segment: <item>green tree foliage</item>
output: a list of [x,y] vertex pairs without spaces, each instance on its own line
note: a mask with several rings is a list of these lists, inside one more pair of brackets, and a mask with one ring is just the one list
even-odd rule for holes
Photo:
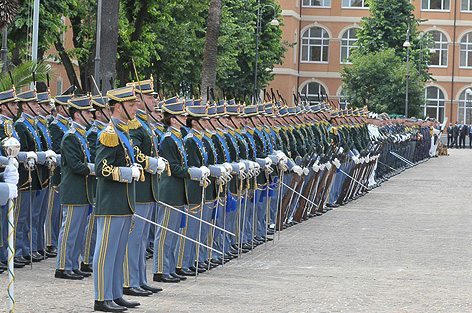
[[[19,65],[10,69],[10,73],[6,72],[0,74],[0,92],[8,90],[12,88],[13,84],[17,90],[23,87],[27,86],[33,82],[33,71],[35,74],[34,78],[38,81],[42,81],[46,80],[46,76],[50,69],[50,65],[43,63],[38,63],[30,61],[26,61]],[[0,68],[3,68],[2,64],[0,64]]]
[[[120,0],[119,33],[117,64],[117,86],[136,79],[132,64],[134,59],[140,80],[153,76],[161,93],[170,96],[180,93],[197,96],[202,93],[198,87],[200,83],[209,0],[196,1],[192,0]],[[91,90],[90,75],[92,75],[95,55],[96,9],[96,0],[48,0],[41,1],[39,43],[40,49],[39,54],[40,58],[52,57],[44,54],[53,45],[59,53],[57,60],[65,66],[70,82],[85,91]],[[257,0],[224,0],[220,36],[218,42],[217,86],[220,91],[218,95],[250,95],[253,87],[253,72],[255,53],[255,32],[257,5]],[[285,45],[281,40],[282,34],[280,28],[267,25],[273,17],[273,11],[267,6],[264,11],[261,37],[259,67],[259,78],[260,86],[266,85],[272,78],[270,71],[266,71],[282,61]],[[31,41],[28,35],[31,31],[31,18],[32,10],[30,1],[20,0],[20,9],[14,23],[10,26],[9,47],[13,64],[19,64],[29,58]],[[65,49],[62,40],[66,27],[63,20],[64,15],[70,19],[72,26],[74,49],[69,50]],[[273,5],[280,11],[276,0],[262,0],[261,5]],[[78,61],[80,75],[76,78],[73,65],[74,60]]]
[[362,53],[374,52],[391,48],[394,49],[396,55],[406,61],[406,49],[402,46],[407,38],[407,32],[409,28],[411,46],[410,51],[410,59],[417,69],[420,71],[420,75],[425,81],[431,78],[428,72],[429,51],[428,47],[432,41],[428,36],[424,36],[418,31],[418,27],[420,20],[416,18],[413,12],[414,6],[410,0],[398,0],[394,1],[388,0],[367,0],[369,5],[369,16],[362,19],[361,24],[361,28],[358,33],[357,49]]
[[[357,52],[352,55],[352,66],[345,67],[342,73],[343,85],[343,90],[354,105],[361,106],[367,105],[369,110],[380,113],[385,112],[395,114],[404,114],[405,104],[406,68],[406,64],[400,57],[396,55],[394,49],[388,49],[375,52],[370,52],[363,54]],[[410,78],[409,89],[409,116],[418,116],[420,107],[424,102],[424,85],[417,71],[412,71]]]

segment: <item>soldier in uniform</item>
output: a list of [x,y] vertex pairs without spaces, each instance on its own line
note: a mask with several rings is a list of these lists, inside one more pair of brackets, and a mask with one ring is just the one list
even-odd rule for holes
[[60,194],[60,200],[63,212],[63,221],[59,235],[55,277],[65,279],[80,280],[91,275],[90,273],[81,272],[79,268],[78,259],[81,251],[83,234],[85,230],[89,207],[93,202],[93,193],[90,175],[94,175],[94,165],[91,161],[90,150],[85,136],[87,123],[92,119],[92,112],[93,108],[90,102],[90,97],[86,96],[68,100],[69,108],[69,112],[73,122],[70,129],[65,134],[61,144],[61,164],[62,174]]
[[[109,121],[109,115],[105,112],[108,101],[108,97],[94,96],[91,100],[92,106],[96,109],[92,112],[94,115],[94,120],[91,126],[87,131],[85,135],[90,149],[90,155],[91,163],[95,163],[95,159],[98,133],[105,129]],[[94,272],[92,268],[96,237],[96,226],[94,208],[87,217],[87,224],[83,242],[84,242],[82,253],[82,261],[80,271],[89,273]],[[93,198],[95,204],[96,192],[96,176],[89,182],[92,184]]]
[[[52,178],[51,190],[49,192],[49,208],[48,215],[46,219],[46,254],[50,257],[55,257],[57,254],[57,242],[59,234],[59,230],[61,225],[61,210],[59,189],[61,180],[61,172],[59,167],[54,170]],[[61,95],[55,97],[54,105],[55,104],[56,115],[49,126],[49,132],[51,136],[52,146],[52,150],[57,154],[61,154],[61,142],[64,135],[67,131],[69,129],[70,119],[67,112],[67,101],[72,98],[72,95]]]
[[[17,134],[13,127],[13,119],[18,115],[18,107],[16,101],[16,97],[15,88],[0,93],[0,140],[10,137],[13,137],[19,139]],[[17,197],[18,191],[17,185],[18,183],[18,172],[17,168],[13,169],[15,173],[12,173],[13,168],[7,167],[3,174],[3,181],[8,184],[0,183],[0,205],[5,205],[8,198],[12,199]],[[8,254],[7,248],[8,244],[8,216],[7,207],[2,207],[1,221],[2,233],[1,232],[2,240],[2,245],[0,257],[0,271],[2,272],[8,268],[6,267]],[[14,268],[20,268],[25,266],[25,264],[14,261]],[[8,176],[16,173],[16,178]],[[3,149],[1,153],[3,156]]]
[[139,302],[131,302],[123,299],[123,284],[124,280],[123,267],[130,228],[136,204],[135,197],[135,181],[144,179],[144,172],[141,166],[136,164],[133,147],[130,141],[127,123],[136,112],[136,98],[133,87],[125,87],[107,91],[111,113],[111,120],[108,126],[99,134],[95,159],[97,183],[95,215],[97,230],[97,235],[93,263],[95,299],[94,307],[95,311],[114,312],[124,311],[129,307],[137,307]]
[[[128,124],[137,163],[143,167],[145,175],[145,179],[136,183],[136,214],[152,221],[153,211],[157,210],[158,192],[158,178],[166,168],[164,160],[158,156],[158,141],[156,135],[152,130],[148,120],[149,102],[153,102],[153,98],[149,99],[147,96],[153,93],[153,86],[152,79],[134,84],[127,84],[134,87],[137,94],[139,94],[136,115]],[[146,250],[148,243],[149,232],[151,224],[139,219],[134,221],[134,226],[130,233],[124,267],[124,294],[134,296],[148,296],[163,289],[149,286],[147,282],[146,263]]]

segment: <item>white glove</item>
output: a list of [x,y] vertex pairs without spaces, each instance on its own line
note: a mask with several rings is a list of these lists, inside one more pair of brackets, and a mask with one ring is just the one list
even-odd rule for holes
[[49,150],[45,151],[45,154],[46,158],[57,158],[57,154],[53,151],[52,150]]
[[333,163],[333,166],[334,164],[336,168],[339,169],[341,165],[340,161],[336,158],[335,159],[332,163]]
[[370,160],[369,156],[366,156],[365,161],[365,163],[369,163],[370,161]]
[[331,162],[327,162],[325,165],[327,170],[329,170],[327,171],[331,170],[332,166]]
[[8,183],[7,184],[9,191],[9,199],[14,199],[18,197],[18,189],[16,184],[12,184]]
[[270,167],[272,164],[272,160],[268,157],[265,158],[266,164],[266,168]]
[[352,159],[355,163],[355,164],[359,164],[360,162],[359,158],[357,156],[353,156]]
[[365,161],[364,157],[362,157],[359,159],[360,163],[360,164],[364,164],[364,160]]
[[158,163],[157,168],[157,174],[159,175],[163,173],[166,167],[166,162],[164,158],[160,157],[158,157],[157,160]]
[[309,170],[306,166],[304,169],[303,167],[303,173],[306,177],[309,173]]
[[319,172],[320,168],[320,167],[316,162],[315,164],[313,164],[312,168],[317,174]]
[[343,147],[339,147],[339,152],[340,154],[343,153],[344,150]]
[[209,177],[210,176],[210,172],[209,168],[205,166],[201,166],[200,169],[201,170],[203,179],[205,179]]
[[321,164],[320,166],[319,164],[319,168],[320,170],[324,170],[325,168],[325,164]]
[[303,170],[300,166],[296,165],[292,168],[292,170],[293,172],[300,176],[304,175],[303,174]]
[[230,163],[224,162],[222,165],[226,170],[227,173],[231,173],[232,171],[232,167]]
[[132,178],[136,180],[136,181],[139,180],[139,179],[141,175],[141,171],[139,166],[135,164],[131,166],[132,174]]
[[37,159],[37,154],[35,152],[29,151],[30,152],[26,152],[26,156],[27,160],[32,159],[36,162],[38,158]]
[[18,184],[19,179],[19,175],[18,170],[14,165],[10,164],[5,167],[5,170],[3,174],[4,176],[4,182],[9,184],[16,185]]

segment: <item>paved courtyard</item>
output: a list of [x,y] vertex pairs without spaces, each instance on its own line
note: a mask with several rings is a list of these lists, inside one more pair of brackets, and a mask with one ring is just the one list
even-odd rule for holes
[[[452,150],[451,156],[432,159],[400,174],[358,200],[282,232],[280,239],[261,247],[226,265],[199,276],[198,280],[191,279],[175,285],[160,285],[165,289],[160,295],[140,299],[142,306],[129,312],[396,312],[472,312],[472,150]],[[54,279],[54,260],[48,260],[34,266],[34,270],[22,269],[17,271],[17,312],[93,312],[93,280],[89,278],[79,282]],[[4,300],[0,311],[6,311],[6,287],[1,293]],[[1,274],[0,285],[6,286],[6,274]]]

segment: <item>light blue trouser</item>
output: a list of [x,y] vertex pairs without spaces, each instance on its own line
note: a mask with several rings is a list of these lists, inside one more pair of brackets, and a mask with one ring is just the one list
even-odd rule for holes
[[99,301],[112,300],[123,297],[123,284],[124,280],[123,273],[123,265],[130,227],[131,221],[131,216],[96,216],[97,234],[97,240],[95,248],[93,264],[95,300]]
[[[48,206],[48,189],[44,189],[37,191],[33,199],[32,223],[33,229],[32,236],[33,234],[33,243],[32,247],[34,251],[44,250],[45,239],[44,232],[45,229],[44,226],[46,218]],[[29,252],[29,245],[26,250],[28,255]]]
[[[211,247],[212,237],[212,233],[210,233],[211,228],[210,225],[202,223],[201,242],[210,247]],[[212,222],[212,217],[215,206],[215,202],[209,202],[204,205],[203,216],[203,220],[206,221],[210,223]],[[199,246],[199,262],[203,262],[209,258],[209,253],[208,249],[202,246]]]
[[[216,226],[222,228],[226,227],[224,222],[226,213],[226,208],[225,208],[223,199],[221,199],[215,208],[215,213],[213,217],[214,218],[216,218]],[[218,250],[224,253],[228,252],[228,246],[225,241],[225,245],[224,247],[225,251],[223,251],[223,243],[225,239],[225,237],[222,231],[215,228],[214,233],[214,247]],[[217,258],[221,255],[217,255],[213,253],[211,254],[212,258]]]
[[[149,229],[151,224],[139,218],[134,218],[132,224],[128,242],[124,266],[124,287],[132,287],[136,288],[148,283],[147,282],[146,275],[146,250],[148,242]],[[143,204],[136,204],[136,209],[135,214],[145,218],[151,220],[153,211],[156,207],[156,203],[145,203]]]
[[245,211],[244,209],[244,204],[242,209],[243,219],[244,217],[244,212],[245,212],[244,229],[242,229],[243,234],[242,235],[242,241],[243,243],[247,243],[251,241],[254,236],[253,231],[253,223],[255,216],[254,195],[253,190],[248,191],[248,197]]
[[[153,273],[164,274],[168,275],[175,272],[176,264],[175,252],[178,242],[179,236],[159,227],[157,230],[154,242],[153,267]],[[157,223],[176,232],[179,232],[182,214],[168,207],[163,206],[158,208],[157,217]],[[184,210],[181,206],[180,210]]]
[[[194,266],[196,253],[195,243],[180,236],[179,241],[178,258],[177,267],[180,268],[187,269],[192,266]],[[185,222],[185,227],[181,231],[182,234],[196,241],[198,237],[199,227],[199,221],[195,219],[188,216],[184,216]],[[200,218],[200,206],[187,212],[195,217]]]
[[[236,202],[237,200],[236,206],[236,210],[231,210],[226,212],[226,222],[225,229],[230,232],[234,234],[236,234],[236,230],[238,221],[238,217],[237,215],[240,204],[239,197],[235,196]],[[231,245],[236,243],[236,237],[230,235],[224,232],[224,236],[226,241],[225,246],[225,250],[227,246],[229,249]]]
[[58,250],[56,260],[56,269],[63,270],[79,269],[78,260],[81,249],[81,239],[83,236],[89,205],[80,205],[76,206],[72,205],[62,205],[63,215],[63,222],[60,230],[58,244]]
[[[58,241],[59,232],[61,225],[61,215],[62,213],[60,201],[59,187],[56,187],[52,200],[53,201],[51,210],[47,212],[45,224],[46,232],[46,245],[48,246],[57,247]],[[50,197],[48,194],[48,200]]]
[[84,264],[93,264],[93,258],[96,240],[96,235],[97,231],[95,215],[93,211],[88,216],[83,240],[84,244],[82,246],[82,256]]
[[2,226],[1,224],[2,230],[2,245],[0,249],[0,261],[6,264],[8,256],[8,250],[7,252],[8,246],[8,237],[7,239],[8,233],[8,210],[7,205],[5,205],[0,207],[1,213],[1,218]]
[[267,203],[268,198],[267,195],[267,188],[266,190],[265,186],[263,190],[257,190],[256,193],[256,217],[257,221],[256,236],[263,237],[265,237],[267,225],[266,217]]
[[[18,197],[17,201],[17,205],[15,208],[15,222],[16,244],[15,242],[16,249],[15,256],[24,256],[28,255],[29,247],[27,251],[25,245],[29,246],[29,230],[30,198],[30,191],[20,191]],[[33,190],[32,193],[36,193]]]

